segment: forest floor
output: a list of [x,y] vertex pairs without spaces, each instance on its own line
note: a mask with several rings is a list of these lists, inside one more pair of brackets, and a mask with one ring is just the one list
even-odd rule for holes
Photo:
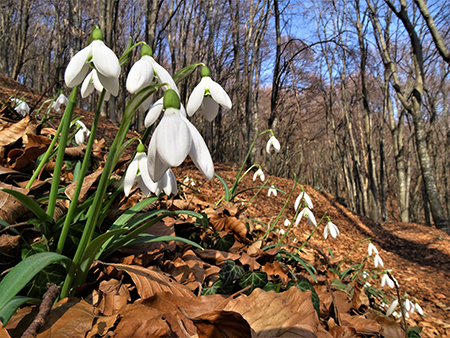
[[[329,237],[325,240],[322,235],[325,219],[304,250],[307,260],[319,269],[321,259],[317,253],[328,255],[330,247],[337,261],[362,240],[369,237],[378,249],[386,269],[390,269],[399,284],[400,294],[407,292],[411,299],[416,299],[423,309],[424,315],[412,314],[408,321],[409,326],[419,326],[423,328],[421,337],[450,337],[450,235],[435,228],[413,223],[389,222],[379,224],[366,217],[358,215],[342,206],[334,196],[314,189],[299,182],[284,213],[291,220],[294,216],[294,201],[303,188],[309,195],[314,205],[313,213],[318,221],[325,213],[339,229],[341,235],[335,239]],[[224,189],[218,179],[207,181],[190,161],[186,161],[183,165],[173,170],[179,182],[183,182],[186,176],[195,184],[190,192],[186,187],[178,199],[170,199],[162,203],[177,205],[182,204],[200,212],[207,212],[223,197]],[[237,213],[243,213],[247,219],[256,219],[267,224],[278,215],[288,195],[267,196],[267,190],[263,190],[242,212],[237,205],[223,207],[220,212],[233,216]],[[42,103],[43,95],[27,88],[5,77],[0,76],[0,100],[8,101],[11,96],[26,99],[32,109]],[[150,265],[147,261],[158,256],[155,252],[161,248],[153,246],[132,251],[124,251],[114,257],[116,263]],[[301,222],[298,227],[293,227],[283,243],[295,245],[294,238],[300,243],[307,239],[312,229],[306,222]],[[351,333],[331,330],[333,325],[328,317],[327,321],[321,320],[321,325],[335,337],[361,337],[376,336],[354,326]],[[98,140],[104,139],[110,145],[118,128],[105,118],[100,121]],[[229,184],[233,182],[239,169],[217,163],[215,167],[215,172]],[[15,321],[11,320],[7,331],[0,329],[0,337],[19,336],[18,332],[24,327],[24,315]],[[292,180],[270,176],[270,183],[287,193],[291,191],[293,184]],[[350,257],[353,262],[362,262],[367,256],[367,241],[353,251]],[[135,189],[130,198],[122,200],[121,209],[131,206],[143,196]],[[89,128],[94,114],[76,109],[75,114],[84,116],[83,121]],[[251,174],[246,176],[241,183],[242,188],[255,187]],[[3,153],[1,168],[8,167],[9,158]],[[249,192],[239,196],[242,201],[248,201],[253,195]],[[81,336],[100,337],[100,333],[94,334],[87,329]],[[395,297],[396,290],[385,287],[382,291]],[[367,280],[374,286],[380,287],[380,278]],[[189,281],[179,279],[176,274],[171,274],[177,281],[186,286]],[[251,222],[254,234],[261,227],[255,222]],[[323,292],[319,292],[320,286],[316,286],[321,302],[325,303]],[[162,247],[163,251],[180,249],[167,245]],[[110,327],[120,328],[116,316]],[[108,155],[106,151],[95,155],[101,159]],[[365,266],[366,270],[373,269],[373,264],[368,261]],[[276,227],[285,229],[282,218]],[[242,259],[242,251],[235,251],[232,255],[239,253],[237,258]],[[206,261],[207,259],[195,251],[197,256]],[[260,337],[270,337],[270,334],[259,334]],[[0,184],[4,179],[4,175],[0,173]],[[54,318],[50,322],[54,324],[58,321]],[[332,337],[321,333],[320,337]],[[189,285],[192,291],[199,290]],[[127,336],[123,332],[117,336]],[[292,337],[302,337],[302,335],[292,335]],[[122,314],[122,318],[126,318],[127,314]],[[132,293],[134,286],[129,286]],[[199,330],[197,337],[202,337]],[[276,235],[270,235],[277,240]],[[185,336],[195,336],[190,333]]]

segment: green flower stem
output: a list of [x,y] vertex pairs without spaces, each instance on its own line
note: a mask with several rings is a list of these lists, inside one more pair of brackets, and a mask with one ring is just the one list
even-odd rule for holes
[[337,266],[336,268],[338,269],[342,262],[345,262],[346,258],[361,244],[364,242],[369,240],[370,242],[370,238],[366,238],[360,241],[348,252]]
[[267,179],[263,184],[263,186],[261,186],[251,199],[246,203],[244,207],[245,207],[252,202],[264,187],[265,186],[268,184],[269,184],[270,180],[271,179]]
[[47,162],[51,156],[53,152],[53,149],[61,132],[65,119],[66,114],[64,114],[55,134],[50,145],[41,161],[26,186],[26,189],[30,189],[32,185]]
[[270,232],[272,231],[276,224],[279,218],[280,218],[284,211],[294,191],[297,184],[297,177],[294,173],[294,183],[290,193],[289,194],[283,206],[275,220],[263,237],[262,240],[265,240]]
[[60,180],[61,172],[64,160],[65,150],[67,142],[70,124],[75,104],[76,97],[78,90],[78,86],[74,86],[70,95],[69,100],[64,113],[64,116],[61,122],[63,126],[61,130],[60,139],[57,156],[55,164],[55,168],[53,174],[52,184],[49,198],[47,210],[47,214],[52,218],[53,218],[57,197]]
[[78,204],[78,198],[82,188],[84,179],[87,172],[95,139],[97,129],[100,116],[101,108],[104,98],[106,91],[107,90],[103,89],[100,95],[99,99],[95,113],[90,135],[85,152],[85,154],[79,176],[77,183],[67,214],[58,243],[56,252],[60,254],[62,253],[70,226]]
[[269,129],[270,130],[266,130],[257,135],[257,136],[252,143],[244,160],[243,163],[236,176],[235,182],[230,190],[230,196],[231,200],[232,200],[236,191],[237,187],[238,184],[241,179],[241,174],[244,168],[248,158],[250,156],[251,152],[255,145],[258,138],[264,134],[272,131]]
[[101,211],[105,193],[109,183],[111,174],[117,161],[117,155],[129,128],[134,113],[141,103],[159,87],[155,86],[149,86],[140,91],[128,102],[123,119],[109,152],[94,198],[93,202],[87,213],[87,221],[81,238],[78,247],[62,288],[60,299],[67,297],[74,281],[75,275],[85,251],[93,236]]
[[317,230],[319,226],[325,217],[326,215],[326,211],[316,226],[308,237],[306,241],[298,248],[294,254],[295,255],[297,255],[300,250],[301,252],[301,250],[307,243]]

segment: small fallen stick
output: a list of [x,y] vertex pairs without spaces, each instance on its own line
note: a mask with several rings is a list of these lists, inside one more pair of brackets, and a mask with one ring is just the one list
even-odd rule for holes
[[43,299],[39,308],[39,312],[33,321],[27,329],[23,334],[21,338],[35,338],[40,330],[44,325],[47,318],[57,297],[59,296],[59,291],[58,287],[54,284],[48,284],[48,289],[44,295],[43,294]]

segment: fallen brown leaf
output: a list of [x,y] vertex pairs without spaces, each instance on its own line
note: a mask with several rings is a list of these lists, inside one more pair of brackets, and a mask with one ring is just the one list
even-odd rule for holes
[[144,299],[148,298],[159,292],[167,292],[186,297],[194,297],[193,293],[188,288],[163,274],[163,273],[151,270],[141,266],[107,263],[102,264],[113,266],[118,270],[127,272],[133,280],[140,296]]
[[57,303],[53,308],[50,313],[46,323],[37,336],[37,338],[63,337],[78,338],[76,337],[84,338],[87,332],[92,328],[94,320],[96,316],[94,313],[94,307],[86,302],[85,301],[73,298],[66,298]]
[[[101,174],[103,171],[102,170],[98,170],[84,178],[83,183],[80,194],[79,195],[78,201],[80,202],[84,202],[87,198],[87,194],[88,192],[98,179]],[[66,196],[72,199],[78,181],[74,181],[76,182],[72,182],[69,186],[68,185],[65,191]]]
[[[10,224],[16,223],[15,220],[30,214],[30,210],[11,195],[5,192],[0,189],[0,219],[1,219]],[[31,190],[19,188],[0,182],[0,188],[5,188],[15,190],[20,192],[26,195]]]
[[28,115],[18,122],[13,124],[7,124],[0,126],[0,146],[6,146],[14,143],[22,137],[31,119]]
[[118,314],[114,314],[116,315],[108,316],[101,316],[96,320],[95,324],[92,328],[87,334],[86,338],[92,338],[101,337],[105,336],[110,329],[114,328],[115,323],[117,320]]
[[276,293],[273,291],[266,292],[260,289],[255,289],[250,296],[241,296],[228,302],[224,308],[227,311],[234,311],[240,313],[249,324],[252,330],[252,337],[268,338],[283,337],[290,337],[315,338],[318,330],[319,322],[317,314],[312,303],[310,290],[303,292],[296,288],[291,288],[287,291],[282,293]]
[[14,164],[12,165],[12,169],[17,170],[21,170],[26,167],[33,163],[39,156],[46,152],[48,145],[52,142],[49,138],[42,136],[35,135],[31,134],[27,134],[28,139],[28,143],[23,152],[16,160]]
[[131,304],[127,304],[119,313],[121,319],[115,330],[114,338],[137,338],[148,337],[157,338],[159,337],[164,338],[168,337],[171,331],[167,323],[163,318],[163,314],[159,310],[138,304],[137,305]]
[[124,306],[131,300],[129,292],[127,287],[116,279],[111,279],[108,281],[104,281],[100,282],[99,289],[101,300],[97,306],[99,310],[103,315],[108,316],[115,314]]
[[248,338],[252,337],[250,327],[246,320],[237,312],[229,311],[219,311],[215,310],[204,314],[193,319],[195,325],[197,329],[198,338],[208,338],[212,337],[223,338]]

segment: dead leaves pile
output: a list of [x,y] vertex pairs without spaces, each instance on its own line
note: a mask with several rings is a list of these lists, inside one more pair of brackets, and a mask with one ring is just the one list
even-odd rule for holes
[[[196,194],[184,193],[182,198],[161,201],[158,205],[151,207],[173,210],[187,209],[202,213],[209,219],[208,223],[198,224],[190,217],[166,220],[148,230],[152,235],[169,234],[192,239],[203,245],[205,250],[196,249],[189,245],[172,242],[124,250],[115,256],[115,263],[95,262],[92,268],[92,280],[78,290],[77,295],[83,298],[65,298],[55,305],[38,337],[239,337],[328,337],[341,338],[383,336],[387,338],[399,338],[405,336],[399,325],[369,307],[369,301],[362,288],[357,282],[350,282],[351,292],[336,290],[331,283],[334,276],[329,276],[317,267],[321,263],[313,249],[306,250],[302,257],[304,261],[316,267],[319,272],[315,283],[299,262],[276,259],[280,254],[279,247],[263,248],[279,241],[277,234],[270,234],[264,242],[260,241],[262,229],[247,218],[246,209],[242,205],[224,202],[218,207]],[[51,177],[50,164],[31,189],[24,189],[37,158],[47,150],[50,139],[40,133],[36,119],[26,117],[16,124],[7,123],[0,126],[0,186],[18,190],[30,196],[41,196],[49,187],[46,177]],[[255,272],[265,276],[264,285],[272,285],[267,289],[256,288],[251,284],[244,288],[234,279],[230,281],[228,292],[224,294],[201,294],[205,289],[214,286],[223,276],[221,272],[226,264],[237,266],[241,272]],[[36,315],[36,307],[26,306],[16,312],[5,328],[0,326],[0,337],[20,337]],[[12,225],[29,211],[9,195],[0,191],[0,218]],[[19,237],[3,233],[0,238],[0,262],[10,263],[17,254]],[[87,176],[81,200],[94,191],[101,169]],[[122,201],[118,208],[126,208],[138,200],[138,191],[132,197]],[[70,160],[83,155],[83,148],[73,148],[66,154]],[[315,287],[303,289],[298,284],[302,280]],[[70,184],[71,173],[69,169],[65,173],[66,186]],[[70,186],[65,190],[69,197],[72,191]],[[50,135],[55,130],[45,130]]]

